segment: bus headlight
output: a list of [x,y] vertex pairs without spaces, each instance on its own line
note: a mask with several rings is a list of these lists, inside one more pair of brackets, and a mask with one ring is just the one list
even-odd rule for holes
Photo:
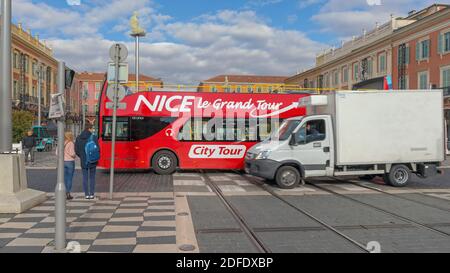
[[268,158],[271,152],[270,150],[266,151],[263,151],[258,154],[255,159],[258,160],[264,160]]

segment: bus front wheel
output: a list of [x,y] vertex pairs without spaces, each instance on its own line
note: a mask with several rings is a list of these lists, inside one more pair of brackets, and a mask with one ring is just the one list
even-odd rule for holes
[[152,161],[152,167],[154,171],[158,174],[163,175],[171,174],[175,172],[178,164],[176,155],[175,154],[169,151],[159,151],[153,156]]

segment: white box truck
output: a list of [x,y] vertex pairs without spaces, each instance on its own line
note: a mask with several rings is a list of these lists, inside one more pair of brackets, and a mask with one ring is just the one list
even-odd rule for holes
[[300,100],[300,107],[307,107],[307,115],[285,120],[277,131],[268,139],[252,147],[246,155],[245,166],[246,173],[276,181],[281,188],[295,188],[301,180],[314,177],[363,176],[384,175],[388,184],[398,187],[405,186],[413,173],[423,178],[429,177],[440,173],[439,166],[445,159],[445,141],[443,99],[443,90],[404,90],[400,91],[338,91],[329,95],[313,95]]

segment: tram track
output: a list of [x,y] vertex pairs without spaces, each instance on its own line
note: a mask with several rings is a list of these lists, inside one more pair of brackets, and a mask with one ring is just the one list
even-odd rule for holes
[[[320,230],[328,230],[342,238],[363,251],[363,252],[370,253],[366,246],[348,236],[334,227],[328,224],[324,221],[320,219],[304,209],[298,207],[287,200],[282,196],[269,187],[264,183],[252,179],[248,177],[243,175],[237,171],[234,172],[242,176],[245,180],[254,185],[260,188],[271,195],[273,197],[277,199],[286,205],[299,212],[306,216],[315,222],[319,223],[323,229]],[[278,228],[274,229],[270,228],[266,228],[257,231],[259,232],[276,231],[282,229]]]
[[[379,207],[362,201],[341,193],[319,185],[315,183],[311,183],[310,181],[307,181],[306,184],[328,193],[353,202],[373,209],[385,214],[403,221],[417,227],[425,229],[441,235],[446,237],[450,237],[450,233],[445,232],[434,228],[430,225],[419,222],[407,217],[400,215]],[[336,181],[343,182],[342,180],[336,178],[332,178]],[[389,195],[389,196],[393,195],[382,190],[381,192]],[[375,190],[370,187],[367,188],[375,192],[379,192]],[[405,200],[411,201],[412,200],[406,199]],[[420,204],[422,202],[415,202]],[[353,184],[352,182],[348,184]],[[399,197],[397,198],[403,199]]]
[[[433,205],[413,199],[402,196],[388,192],[378,188],[366,185],[361,184],[360,182],[352,181],[348,181],[341,179],[337,178],[333,178],[336,180],[343,183],[356,186],[374,191],[388,195],[396,198],[401,199],[419,204],[425,206],[432,208],[433,208],[447,212],[450,212],[450,209],[448,209]],[[443,200],[439,198],[434,196],[425,195],[425,196],[442,201]],[[422,192],[413,192],[419,194],[424,195]]]
[[[237,206],[233,204],[228,196],[222,192],[221,188],[215,180],[209,177],[209,173],[201,171],[201,175],[206,183],[217,196],[236,220],[240,228],[212,230],[207,229],[196,231],[199,233],[211,233],[224,232],[229,233],[244,232],[260,253],[271,253],[270,249],[262,239],[262,233],[279,232],[318,231],[330,231],[365,252],[370,252],[366,247],[364,242],[358,241],[347,235],[347,231],[362,229],[366,230],[393,229],[397,229],[418,228],[432,232],[441,236],[450,237],[450,233],[437,229],[440,227],[449,227],[450,223],[440,223],[426,224],[421,222],[384,209],[381,207],[353,198],[341,193],[312,182],[307,182],[308,185],[319,190],[370,208],[389,216],[402,221],[401,223],[381,225],[361,225],[337,226],[329,224],[309,211],[295,205],[274,189],[263,181],[247,175],[243,175],[242,172],[235,171],[240,177],[252,185],[256,186],[276,199],[319,224],[317,227],[252,227],[247,221]],[[421,205],[428,205],[408,198],[398,197],[394,194],[380,190],[378,191],[369,186],[365,187],[356,183],[343,180],[333,179],[342,183],[358,186],[375,192],[379,192],[402,200],[414,202]],[[427,204],[429,205],[427,207],[447,212],[447,210]]]
[[[236,208],[232,203],[228,201],[220,188],[206,175],[205,175],[204,171],[200,171],[200,173],[203,178],[205,182],[218,197],[222,203],[236,221],[240,227],[240,230],[243,231],[255,248],[261,253],[271,253],[271,250],[266,246],[262,240],[256,233],[252,227],[248,224],[242,214]],[[209,231],[204,231],[205,233]]]

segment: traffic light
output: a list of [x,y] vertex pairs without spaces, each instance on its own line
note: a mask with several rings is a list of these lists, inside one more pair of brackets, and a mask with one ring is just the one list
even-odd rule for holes
[[66,90],[71,88],[75,74],[75,71],[69,68],[66,68],[65,71],[65,88]]

